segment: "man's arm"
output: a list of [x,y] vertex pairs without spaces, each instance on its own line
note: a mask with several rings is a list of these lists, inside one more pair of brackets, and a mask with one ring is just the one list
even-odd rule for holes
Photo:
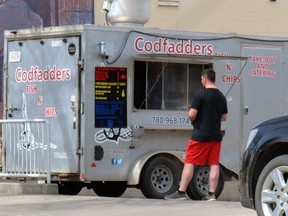
[[188,116],[192,124],[193,122],[196,118],[198,112],[199,111],[193,108],[190,108],[188,112]]
[[221,117],[221,121],[226,121],[228,116],[226,115],[228,114],[223,114]]

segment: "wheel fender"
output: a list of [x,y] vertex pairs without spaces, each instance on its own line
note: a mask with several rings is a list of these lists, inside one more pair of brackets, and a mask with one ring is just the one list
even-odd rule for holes
[[143,154],[135,160],[135,161],[131,167],[128,176],[128,180],[127,184],[130,185],[137,185],[139,184],[141,172],[144,166],[149,159],[154,156],[159,155],[164,155],[162,154],[170,155],[178,159],[179,159],[179,161],[183,162],[185,157],[185,151],[159,151],[155,152],[150,152]]

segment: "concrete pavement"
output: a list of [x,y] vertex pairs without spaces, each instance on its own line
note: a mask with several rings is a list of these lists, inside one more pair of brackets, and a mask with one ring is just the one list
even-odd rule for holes
[[60,215],[79,216],[133,216],[156,216],[163,215],[176,216],[180,215],[191,216],[224,216],[228,215],[239,216],[256,216],[256,212],[250,209],[243,208],[239,202],[215,201],[216,202],[196,201],[189,200],[175,201],[158,200],[142,198],[106,198],[94,196],[74,196],[52,195],[0,195],[0,216],[56,216]]
[[[1,182],[0,180],[0,194],[55,194],[53,195],[58,194],[58,186],[55,184],[50,184],[48,185],[40,182],[40,183],[31,182],[7,181],[2,180]],[[226,181],[225,184],[224,189],[221,195],[218,199],[218,200],[223,201],[239,201],[240,199],[240,195],[238,187],[239,183],[239,182],[235,180],[233,181]],[[132,188],[128,188],[122,197],[131,198],[144,198],[144,197],[140,190]],[[95,196],[95,194],[93,190],[88,190],[85,188],[83,188],[79,195],[88,195]]]
[[[236,181],[229,181],[225,182],[225,186],[222,193],[218,199],[220,201],[240,201],[240,195],[238,187],[239,183],[239,182],[235,180]],[[140,190],[132,188],[127,188],[127,189],[123,195],[122,196],[122,197],[127,198],[145,198],[143,194],[142,194]],[[81,196],[87,196],[85,195],[95,196],[95,194],[93,190],[88,190],[84,188],[83,188],[81,192],[78,194]]]
[[194,201],[189,199],[184,201],[170,201],[154,199],[146,199],[141,192],[142,191],[132,188],[128,188],[122,197],[118,198],[106,198],[96,196],[93,190],[88,190],[83,188],[79,195],[75,196],[68,196],[58,195],[58,187],[54,184],[49,185],[45,184],[41,184],[18,182],[2,182],[0,184],[0,216],[54,216],[58,215],[81,216],[88,216],[92,215],[99,216],[131,216],[152,216],[167,215],[204,216],[208,215],[219,216],[233,215],[238,216],[256,216],[256,211],[242,207],[239,201],[238,181],[226,182],[223,193],[216,202]]

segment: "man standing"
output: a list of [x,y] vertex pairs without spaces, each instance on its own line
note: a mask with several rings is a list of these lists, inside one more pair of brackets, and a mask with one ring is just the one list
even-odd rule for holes
[[201,75],[201,82],[204,88],[204,89],[197,92],[194,97],[190,108],[188,112],[188,116],[193,126],[192,136],[187,145],[186,150],[186,155],[179,188],[175,193],[165,196],[165,199],[170,200],[178,199],[179,200],[186,199],[185,192],[193,176],[194,170],[194,166],[197,165],[203,166],[207,163],[210,167],[209,184],[209,193],[202,199],[204,200],[211,201],[216,200],[215,192],[218,184],[219,174],[219,162],[222,137],[221,128],[221,121],[226,121],[228,112],[226,98],[218,89],[215,83],[216,76],[214,70],[210,69],[205,69]]

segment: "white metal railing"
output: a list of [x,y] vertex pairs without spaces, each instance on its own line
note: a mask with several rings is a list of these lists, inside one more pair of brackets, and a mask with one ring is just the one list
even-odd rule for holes
[[47,178],[47,183],[51,183],[50,153],[50,141],[49,126],[48,121],[41,119],[35,119],[31,120],[25,119],[7,119],[3,120],[0,120],[0,124],[2,125],[2,173],[0,173],[0,177],[25,178]]

